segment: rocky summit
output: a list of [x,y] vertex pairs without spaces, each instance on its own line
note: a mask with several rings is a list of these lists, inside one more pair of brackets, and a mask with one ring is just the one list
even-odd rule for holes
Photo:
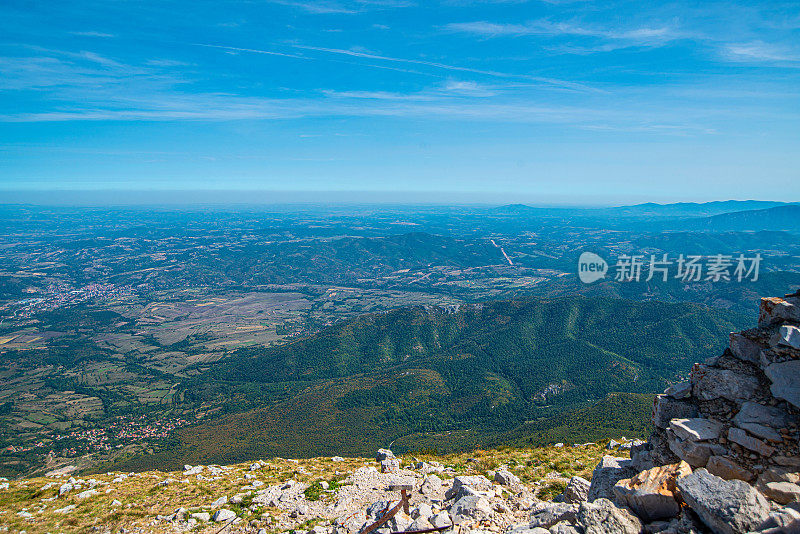
[[720,355],[692,366],[690,380],[672,385],[654,400],[652,416],[653,431],[647,442],[622,438],[598,444],[557,445],[535,449],[503,449],[446,455],[397,456],[385,448],[369,459],[340,457],[293,460],[277,458],[232,466],[188,465],[179,472],[107,473],[79,478],[67,468],[36,479],[0,481],[0,530],[20,532],[212,532],[322,534],[441,532],[461,534],[679,534],[800,533],[800,295],[762,299],[757,327],[731,335],[729,347]]

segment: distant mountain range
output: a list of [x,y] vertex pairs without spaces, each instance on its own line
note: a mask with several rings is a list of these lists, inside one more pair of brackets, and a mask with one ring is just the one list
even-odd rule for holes
[[635,217],[654,218],[669,217],[673,218],[704,217],[709,217],[728,213],[755,210],[762,210],[776,207],[787,206],[786,202],[747,200],[743,201],[730,200],[701,203],[685,202],[664,204],[652,203],[647,203],[625,206],[602,208],[570,207],[541,207],[522,204],[510,204],[491,209],[491,213],[499,215],[542,216],[561,216],[565,215],[591,217]]
[[685,220],[669,225],[665,225],[664,229],[668,231],[671,229],[689,231],[732,232],[772,230],[777,231],[785,231],[795,233],[800,233],[800,204],[788,204],[762,209],[758,209],[725,213],[712,216]]
[[518,217],[540,219],[569,219],[592,226],[601,225],[652,232],[690,231],[717,232],[785,231],[795,233],[800,232],[800,204],[766,201],[731,201],[700,203],[683,203],[663,204],[649,203],[609,208],[555,207],[539,207],[517,204],[501,206],[490,210],[491,215],[506,217]]

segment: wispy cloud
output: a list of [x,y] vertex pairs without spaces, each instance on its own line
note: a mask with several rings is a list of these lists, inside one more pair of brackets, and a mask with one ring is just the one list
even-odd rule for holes
[[736,43],[725,45],[721,50],[723,58],[734,62],[753,63],[793,63],[800,62],[800,51],[792,49],[788,47],[759,41],[753,41],[745,43]]
[[285,57],[299,59],[310,59],[301,55],[280,52],[263,50],[259,49],[245,48],[217,45],[196,43],[196,46],[226,50],[232,52],[242,52],[266,55]]
[[312,14],[352,14],[361,13],[378,9],[391,9],[409,7],[414,5],[414,3],[406,0],[355,0],[347,1],[325,0],[309,1],[297,0],[267,0],[271,3],[287,6],[299,9]]
[[465,33],[480,36],[486,38],[509,36],[513,37],[538,35],[559,36],[584,36],[615,40],[634,41],[640,43],[658,43],[676,39],[683,36],[675,30],[667,26],[649,27],[642,27],[630,29],[612,29],[596,27],[566,22],[554,22],[547,20],[538,20],[522,24],[514,23],[498,23],[483,21],[452,23],[446,25],[442,28],[447,32]]
[[84,37],[110,38],[116,37],[116,35],[110,33],[95,31],[71,31],[70,34],[72,35]]
[[476,74],[487,76],[511,79],[522,79],[573,91],[594,92],[602,92],[602,90],[581,83],[545,77],[472,68],[441,63],[418,59],[401,58],[381,55],[361,51],[301,45],[291,45],[299,49],[335,54],[352,57],[399,63],[422,65],[438,69]]

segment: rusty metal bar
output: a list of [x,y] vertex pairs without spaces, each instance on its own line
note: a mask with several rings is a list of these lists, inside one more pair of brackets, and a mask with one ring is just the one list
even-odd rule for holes
[[365,528],[360,534],[368,534],[389,521],[401,508],[408,509],[408,497],[404,489],[402,492],[402,498],[398,504],[388,512],[384,514],[382,518]]
[[454,525],[453,524],[443,527],[436,527],[428,529],[409,531],[393,532],[390,534],[423,534],[435,532],[441,532],[448,529],[453,527]]

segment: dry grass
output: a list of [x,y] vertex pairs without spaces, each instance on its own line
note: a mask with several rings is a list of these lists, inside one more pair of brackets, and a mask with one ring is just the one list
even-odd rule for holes
[[[88,486],[58,497],[59,486],[67,481],[67,477],[58,478],[44,477],[10,482],[9,490],[0,490],[0,525],[14,532],[25,530],[28,534],[64,532],[119,532],[120,527],[139,527],[144,532],[164,532],[169,530],[168,524],[157,520],[158,515],[169,516],[182,507],[192,512],[213,511],[210,504],[220,496],[232,497],[256,479],[264,482],[264,487],[291,479],[307,483],[339,480],[362,465],[376,465],[373,459],[349,458],[342,462],[334,462],[329,458],[317,458],[294,461],[277,458],[265,461],[263,467],[251,472],[250,463],[233,465],[217,480],[198,480],[196,476],[184,476],[182,472],[142,472],[120,480],[118,472],[82,477],[99,481],[95,488],[100,494],[84,500],[77,500],[77,494]],[[590,478],[592,470],[602,456],[608,453],[600,444],[582,447],[521,449],[505,448],[444,455],[421,454],[400,457],[404,466],[415,460],[436,461],[453,468],[457,474],[488,474],[504,465],[525,483],[538,483],[540,498],[552,497],[563,489],[563,479],[575,475]],[[266,508],[250,511],[248,498],[241,506],[228,506],[247,520],[279,512]],[[214,532],[220,525],[200,524],[194,532]],[[73,504],[75,509],[65,514],[55,511]],[[324,493],[319,498],[332,499],[334,494]],[[31,518],[20,516],[20,511],[32,514]],[[245,474],[257,475],[255,479],[246,479]],[[214,478],[204,469],[203,477]],[[171,480],[167,485],[158,485],[166,480]],[[112,504],[117,499],[121,504]]]

